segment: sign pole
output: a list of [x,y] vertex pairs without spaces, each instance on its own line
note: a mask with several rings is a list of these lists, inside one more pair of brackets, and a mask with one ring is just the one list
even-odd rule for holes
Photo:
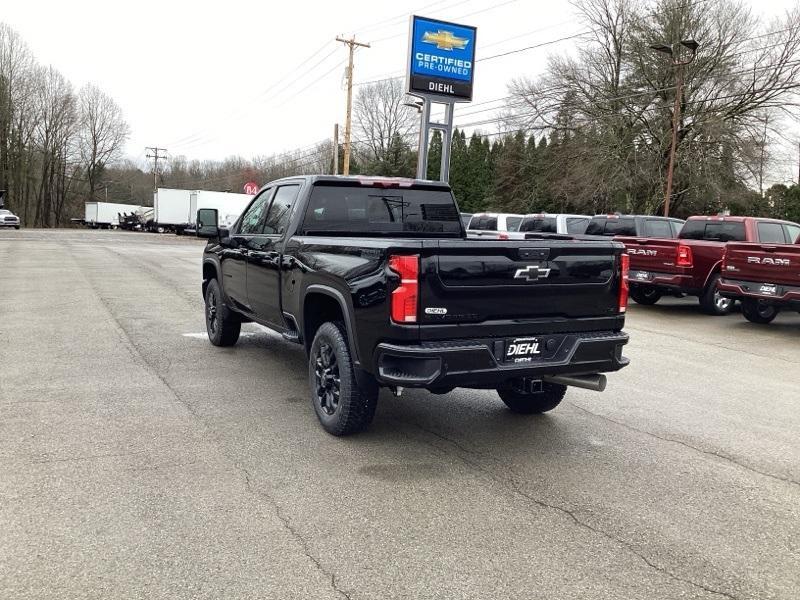
[[427,179],[428,150],[429,146],[430,124],[431,104],[428,99],[422,98],[422,104],[420,128],[418,157],[417,170],[417,179]]
[[441,128],[443,132],[443,138],[440,173],[440,180],[445,183],[449,182],[450,161],[453,132],[453,124],[455,103],[451,102],[446,105],[446,113],[445,122]]

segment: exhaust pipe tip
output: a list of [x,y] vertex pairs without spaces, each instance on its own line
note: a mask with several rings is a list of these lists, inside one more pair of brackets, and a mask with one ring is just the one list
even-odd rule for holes
[[571,376],[565,375],[545,376],[543,380],[551,383],[601,392],[605,390],[607,385],[607,377],[603,374],[595,374],[593,375]]

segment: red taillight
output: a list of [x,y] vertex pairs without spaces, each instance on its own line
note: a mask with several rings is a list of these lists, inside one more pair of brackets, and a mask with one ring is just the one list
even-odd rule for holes
[[621,276],[619,292],[619,312],[622,313],[626,312],[629,292],[629,272],[630,258],[628,254],[622,254],[620,257]]
[[392,292],[391,305],[391,320],[398,323],[413,323],[417,322],[419,259],[419,255],[397,255],[389,257],[389,267],[400,275],[401,281],[399,286]]
[[693,256],[691,247],[686,245],[680,245],[677,247],[676,260],[676,266],[681,267],[687,267],[691,268],[693,265]]

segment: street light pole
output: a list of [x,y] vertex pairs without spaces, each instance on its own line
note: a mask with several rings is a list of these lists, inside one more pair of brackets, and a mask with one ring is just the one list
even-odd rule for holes
[[651,46],[651,49],[670,55],[672,66],[675,70],[675,99],[672,118],[672,129],[670,153],[668,165],[664,205],[664,216],[669,217],[670,205],[672,193],[674,169],[678,138],[678,127],[680,122],[681,102],[684,82],[683,67],[694,60],[699,43],[694,40],[680,40],[680,44],[690,50],[691,54],[688,60],[680,61],[673,47],[663,44]]

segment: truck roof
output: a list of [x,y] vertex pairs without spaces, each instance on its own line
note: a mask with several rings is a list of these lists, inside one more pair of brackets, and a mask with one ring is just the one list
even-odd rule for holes
[[351,176],[314,174],[312,175],[301,175],[285,177],[280,179],[269,182],[267,185],[278,184],[283,182],[304,180],[308,183],[356,183],[368,186],[374,185],[378,186],[382,184],[386,186],[397,187],[413,187],[420,186],[441,188],[444,190],[450,190],[449,184],[439,181],[425,180],[409,178],[374,176],[363,176],[359,175]]
[[591,218],[636,218],[659,219],[665,219],[673,221],[678,221],[682,222],[685,220],[675,217],[666,217],[662,215],[652,215],[630,214],[596,214]]
[[745,222],[752,220],[756,220],[762,222],[772,222],[786,224],[796,224],[792,222],[784,220],[764,217],[741,216],[725,215],[702,216],[692,216],[687,219],[689,221],[697,221],[701,220],[710,221]]

